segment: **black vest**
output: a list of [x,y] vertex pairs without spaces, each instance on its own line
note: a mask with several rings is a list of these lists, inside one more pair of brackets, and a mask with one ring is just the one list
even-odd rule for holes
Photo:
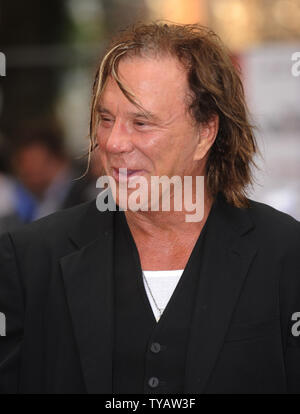
[[123,211],[117,211],[114,216],[114,241],[114,343],[113,366],[113,393],[122,394],[161,394],[183,393],[185,377],[185,364],[189,337],[189,333],[194,307],[194,299],[200,272],[201,259],[208,219],[195,245],[191,255],[182,275],[159,321],[156,321],[143,284],[142,273],[138,252]]

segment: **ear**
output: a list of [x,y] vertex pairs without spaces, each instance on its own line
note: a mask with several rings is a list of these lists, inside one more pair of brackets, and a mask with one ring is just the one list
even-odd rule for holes
[[198,135],[198,144],[195,151],[194,156],[194,161],[198,161],[204,158],[214,143],[215,139],[216,139],[219,128],[219,117],[216,113],[207,123],[200,125]]

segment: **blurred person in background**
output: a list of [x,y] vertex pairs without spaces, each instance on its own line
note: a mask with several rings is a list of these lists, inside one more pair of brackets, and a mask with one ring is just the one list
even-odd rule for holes
[[8,222],[8,217],[2,220],[3,224],[2,228],[10,230],[18,224],[30,222],[63,208],[67,208],[85,201],[92,199],[94,195],[90,188],[95,188],[95,181],[89,174],[81,177],[86,167],[79,162],[73,162],[67,151],[61,129],[55,120],[42,120],[25,121],[16,128],[11,138],[10,165],[12,174],[11,185],[14,191],[14,195],[11,210],[15,219]]

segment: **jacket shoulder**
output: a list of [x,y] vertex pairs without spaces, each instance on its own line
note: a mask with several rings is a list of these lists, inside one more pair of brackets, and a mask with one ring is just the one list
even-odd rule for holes
[[62,234],[66,232],[74,226],[86,212],[92,208],[94,202],[89,201],[78,205],[74,207],[68,208],[61,210],[39,219],[31,223],[25,224],[21,226],[17,229],[11,232],[12,239],[18,239],[24,237],[34,236],[34,235],[48,238],[52,235],[57,236],[58,234]]
[[78,205],[74,207],[68,208],[49,215],[34,222],[22,226],[9,234],[12,241],[15,245],[26,250],[40,249],[45,248],[52,251],[63,251],[67,243],[69,246],[69,236],[74,234],[74,238],[83,242],[87,242],[94,239],[101,230],[109,226],[110,220],[108,220],[109,211],[100,212],[97,208],[95,199]]
[[282,241],[285,240],[291,242],[296,240],[300,241],[300,222],[291,216],[272,207],[263,203],[251,200],[249,200],[250,204],[248,211],[251,218],[255,226],[256,230],[260,235],[261,239],[267,237],[271,239],[274,238],[274,241],[278,239]]

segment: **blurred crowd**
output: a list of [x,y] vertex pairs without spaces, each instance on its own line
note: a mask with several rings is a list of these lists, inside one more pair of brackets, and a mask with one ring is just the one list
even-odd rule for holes
[[0,233],[13,230],[22,224],[41,218],[60,209],[70,207],[85,201],[93,199],[96,195],[97,164],[92,157],[90,167],[87,172],[87,156],[83,156],[82,159],[75,159],[69,153],[65,144],[62,131],[57,122],[50,120],[41,120],[39,121],[25,122],[16,128],[10,140],[2,138],[0,144]]

